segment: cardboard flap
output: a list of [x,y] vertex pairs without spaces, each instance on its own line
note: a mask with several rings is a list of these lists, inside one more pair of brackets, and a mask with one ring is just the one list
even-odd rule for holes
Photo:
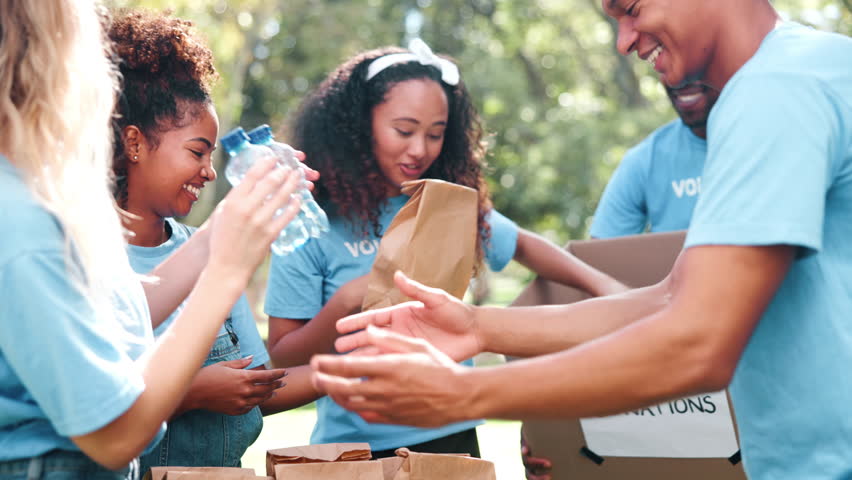
[[638,235],[615,238],[572,242],[568,244],[568,250],[578,258],[600,270],[633,287],[640,287],[652,285],[664,279],[671,270],[683,246],[686,231]]
[[[649,286],[659,282],[669,273],[683,245],[685,238],[685,231],[637,235],[608,239],[569,242],[565,248],[578,258],[599,270],[634,288]],[[590,296],[581,290],[536,278],[519,295],[512,303],[513,306],[546,305],[568,304],[588,298]]]

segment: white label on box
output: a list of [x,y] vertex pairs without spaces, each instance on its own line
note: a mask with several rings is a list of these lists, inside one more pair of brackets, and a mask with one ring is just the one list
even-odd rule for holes
[[673,458],[726,458],[732,456],[738,448],[729,406],[725,391],[684,398],[624,414],[580,420],[588,448],[599,456]]

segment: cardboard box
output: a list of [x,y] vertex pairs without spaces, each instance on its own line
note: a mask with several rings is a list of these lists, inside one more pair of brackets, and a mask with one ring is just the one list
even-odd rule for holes
[[[746,480],[738,455],[728,459],[604,457],[595,457],[594,453],[584,449],[586,443],[579,420],[524,421],[523,430],[533,455],[550,459],[553,464],[553,480],[638,479],[691,480]],[[580,259],[633,287],[651,286],[663,279],[670,271],[683,245],[685,232],[638,235],[618,238],[572,242],[565,247]],[[540,279],[535,279],[511,305],[520,306],[572,303],[589,297],[584,292]]]

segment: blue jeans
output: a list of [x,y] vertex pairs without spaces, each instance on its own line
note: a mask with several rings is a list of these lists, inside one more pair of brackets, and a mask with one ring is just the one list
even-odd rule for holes
[[137,459],[133,461],[127,468],[117,471],[108,470],[96,463],[84,454],[80,452],[74,452],[55,450],[38,457],[4,462],[0,462],[0,480],[137,480],[139,468]]
[[[158,445],[140,458],[141,468],[140,473],[145,474],[152,466],[193,466],[238,467],[242,456],[250,445],[256,440],[262,428],[262,414],[257,406],[244,415],[233,416],[205,410],[194,410],[186,412],[169,422],[166,434]],[[204,366],[224,361],[235,360],[241,358],[239,340],[234,332],[229,318],[225,323],[226,334],[220,335],[216,340]]]

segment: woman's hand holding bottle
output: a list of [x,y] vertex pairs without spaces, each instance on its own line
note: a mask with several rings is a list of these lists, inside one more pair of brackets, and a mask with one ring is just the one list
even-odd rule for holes
[[[223,278],[233,278],[247,282],[251,275],[269,251],[269,246],[278,236],[281,231],[299,212],[300,202],[293,194],[300,186],[301,175],[289,169],[276,167],[276,158],[271,155],[257,161],[247,172],[240,184],[232,189],[217,207],[211,219],[210,246],[210,260],[208,266],[216,268]],[[279,216],[275,216],[277,210],[284,212]]]

